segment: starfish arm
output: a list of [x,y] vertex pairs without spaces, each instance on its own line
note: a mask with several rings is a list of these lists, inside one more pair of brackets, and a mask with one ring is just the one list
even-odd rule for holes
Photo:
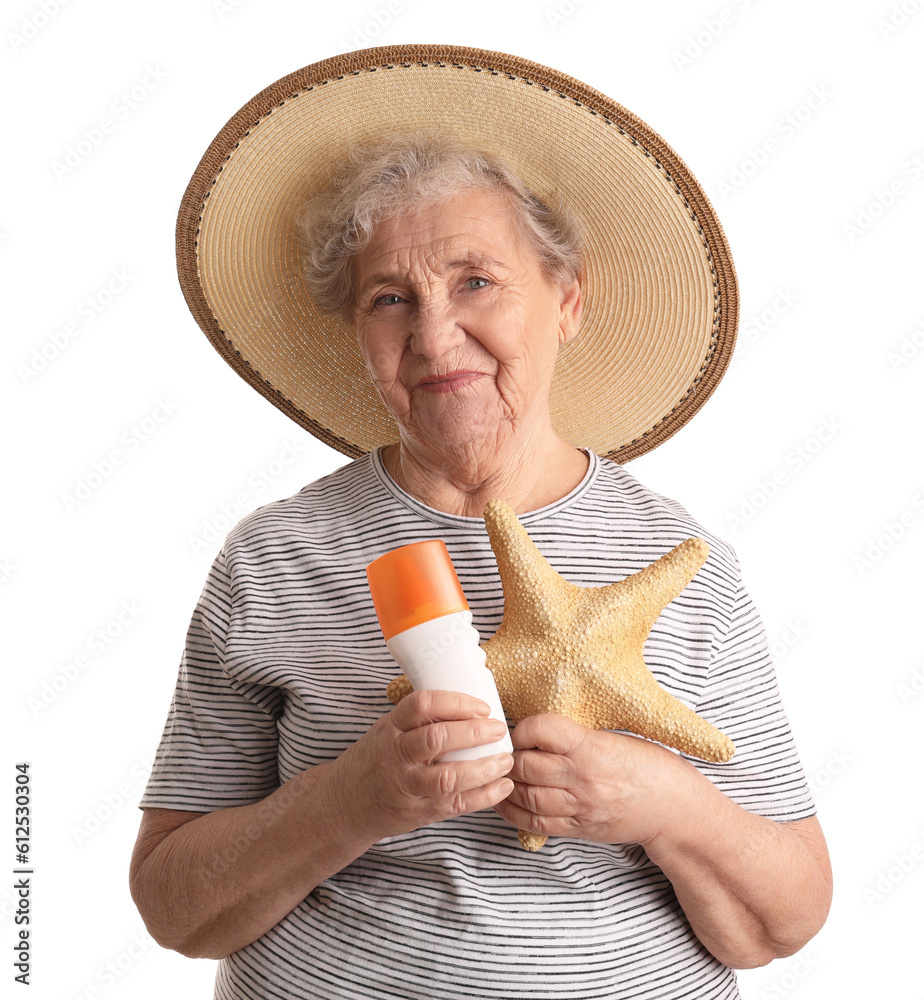
[[632,607],[637,621],[644,626],[646,636],[665,607],[679,595],[691,581],[707,559],[709,552],[709,545],[702,538],[694,537],[685,540],[650,565],[622,580],[598,589],[594,600],[603,611],[621,609],[628,605]]
[[641,649],[644,637],[641,633],[635,638],[597,634],[576,660],[560,648],[548,645],[544,656],[525,656],[520,643],[493,639],[482,645],[487,655],[487,667],[493,671],[504,710],[514,725],[526,717],[550,712],[560,714],[592,729],[626,730],[710,762],[727,762],[735,752],[733,742],[660,685],[643,660]]
[[502,501],[496,499],[488,502],[483,514],[490,541],[497,561],[505,598],[504,623],[512,633],[542,629],[550,629],[560,622],[563,608],[572,607],[577,601],[580,589],[567,581],[551,566],[532,540],[512,509]]
[[623,729],[673,748],[699,759],[715,763],[724,763],[731,759],[735,751],[734,742],[664,689],[651,676],[649,684],[635,686],[632,690],[623,692],[617,709],[611,712],[607,720],[599,720],[595,728]]
[[547,841],[547,836],[533,833],[523,830],[518,830],[518,839],[521,847],[528,851],[533,852],[540,850]]
[[395,678],[388,684],[386,691],[387,696],[392,703],[396,705],[405,697],[413,692],[413,688],[408,678],[403,674]]

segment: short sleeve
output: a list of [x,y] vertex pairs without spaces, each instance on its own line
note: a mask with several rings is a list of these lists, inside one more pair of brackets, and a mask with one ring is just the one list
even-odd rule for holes
[[728,797],[749,811],[780,822],[787,822],[807,818],[815,814],[815,808],[780,697],[776,675],[761,618],[741,579],[739,569],[737,587],[726,629],[718,635],[712,654],[708,674],[696,711],[733,740],[737,749],[731,760],[724,764],[695,763]]
[[153,767],[139,807],[155,807],[206,812],[225,807],[245,805],[263,799],[279,786],[277,720],[281,698],[278,690],[241,682],[229,674],[224,655],[233,616],[232,578],[223,552],[214,561],[190,622],[174,695]]

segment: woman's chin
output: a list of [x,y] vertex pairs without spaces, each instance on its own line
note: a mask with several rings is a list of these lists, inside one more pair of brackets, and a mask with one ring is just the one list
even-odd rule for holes
[[418,440],[431,447],[436,447],[445,453],[450,453],[459,449],[475,446],[494,439],[494,435],[487,430],[462,428],[457,425],[449,428],[426,428],[420,431],[416,436]]
[[461,400],[457,398],[449,406],[444,395],[437,405],[425,405],[416,407],[416,412],[408,430],[411,437],[424,443],[450,449],[496,439],[501,417],[482,399]]
[[466,420],[448,418],[417,423],[410,437],[429,447],[436,447],[445,452],[451,452],[458,449],[488,443],[492,443],[497,439],[498,422],[490,423],[483,420]]

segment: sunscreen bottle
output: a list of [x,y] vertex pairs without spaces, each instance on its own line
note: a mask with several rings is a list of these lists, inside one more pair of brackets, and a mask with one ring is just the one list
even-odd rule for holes
[[[490,717],[507,724],[493,676],[486,666],[486,654],[479,646],[479,634],[472,624],[472,615],[443,540],[429,540],[398,547],[368,564],[366,571],[374,605],[389,651],[408,677],[415,691],[429,689],[461,692],[481,699],[490,706]],[[440,761],[473,760],[504,752],[514,752],[509,733],[495,743],[447,752]]]

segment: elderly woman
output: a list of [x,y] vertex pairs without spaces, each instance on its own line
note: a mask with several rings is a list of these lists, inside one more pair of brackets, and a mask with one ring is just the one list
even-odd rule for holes
[[[398,438],[245,519],[227,536],[193,615],[174,701],[148,789],[132,867],[132,893],[150,931],[161,944],[190,956],[221,958],[215,997],[737,997],[734,972],[794,953],[820,928],[829,906],[830,876],[825,846],[779,701],[763,633],[729,546],[705,532],[679,505],[644,488],[618,464],[567,440],[554,428],[549,399],[557,357],[581,333],[583,269],[577,223],[538,200],[502,159],[461,143],[418,136],[363,148],[325,197],[314,197],[306,224],[308,282],[319,309],[348,319],[372,381],[400,431]],[[505,731],[478,699],[450,691],[417,691],[391,709],[383,691],[397,671],[381,639],[363,572],[369,561],[397,546],[436,536],[445,539],[483,637],[497,628],[504,601],[481,514],[490,498],[506,500],[566,577],[588,587],[621,578],[694,533],[708,538],[713,552],[692,587],[661,616],[645,648],[661,683],[731,735],[739,749],[730,764],[707,765],[626,733],[590,730],[558,714],[527,717],[512,732],[515,753],[441,763],[446,751],[498,741]],[[554,837],[539,855],[520,850],[516,827]]]

